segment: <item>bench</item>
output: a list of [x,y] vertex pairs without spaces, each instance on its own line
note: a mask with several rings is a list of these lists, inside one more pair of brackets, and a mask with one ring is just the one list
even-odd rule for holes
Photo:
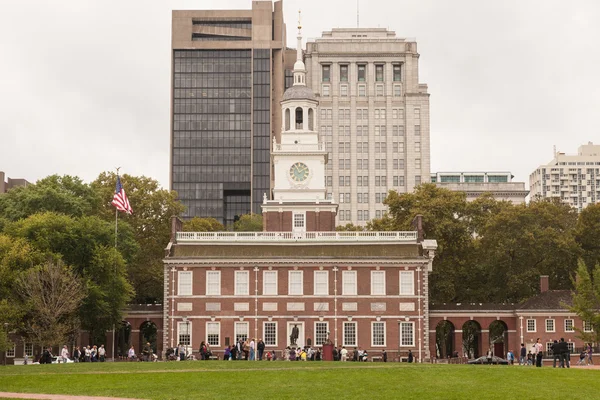
[[371,359],[372,362],[380,362],[382,361],[382,357],[380,356],[373,356]]

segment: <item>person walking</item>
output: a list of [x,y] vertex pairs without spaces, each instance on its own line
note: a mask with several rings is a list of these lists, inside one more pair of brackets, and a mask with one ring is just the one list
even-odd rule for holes
[[260,362],[263,358],[263,354],[265,349],[265,344],[261,337],[257,344],[258,359]]
[[519,361],[519,365],[525,365],[527,356],[527,351],[524,343],[521,343],[520,356]]
[[587,365],[593,365],[592,357],[593,351],[591,344],[592,343],[588,343],[587,348]]
[[79,346],[76,346],[73,352],[73,361],[76,363],[78,363],[81,356],[81,352]]
[[98,355],[100,363],[105,361],[105,357],[106,351],[104,345],[101,345],[99,349],[98,350]]

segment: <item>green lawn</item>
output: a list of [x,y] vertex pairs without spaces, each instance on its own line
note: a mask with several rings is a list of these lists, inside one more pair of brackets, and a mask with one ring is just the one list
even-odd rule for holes
[[192,362],[147,363],[82,363],[78,364],[14,366],[0,367],[0,391],[61,394],[131,397],[147,399],[333,399],[474,399],[504,399],[508,398],[541,399],[555,398],[566,399],[593,399],[600,394],[600,370],[584,369],[561,369],[509,366],[404,364],[394,363],[268,362],[250,362],[196,361]]

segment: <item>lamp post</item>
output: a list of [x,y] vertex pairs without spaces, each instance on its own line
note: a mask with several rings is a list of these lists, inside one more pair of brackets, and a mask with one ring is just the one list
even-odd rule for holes
[[185,349],[185,358],[187,358],[188,352],[188,345],[191,345],[191,334],[189,328],[190,322],[187,317],[184,317],[184,321],[186,325],[186,331],[188,338],[186,342]]
[[[3,325],[4,326],[4,330],[6,334],[6,339],[8,345],[8,326],[9,324],[5,322]],[[4,352],[3,359],[3,363],[5,367],[6,365],[6,360],[7,356],[6,354],[7,350],[5,350]]]

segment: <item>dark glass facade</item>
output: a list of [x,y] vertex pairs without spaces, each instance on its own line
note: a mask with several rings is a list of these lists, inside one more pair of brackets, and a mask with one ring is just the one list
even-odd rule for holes
[[251,153],[252,137],[252,80],[252,50],[173,50],[173,127],[172,150],[172,187],[186,207],[184,217],[213,217],[225,224],[233,222],[234,216],[250,212],[250,196],[253,159],[269,159],[268,148],[265,156]]
[[254,49],[253,68],[253,142],[252,163],[253,167],[252,188],[252,213],[261,213],[261,206],[263,199],[263,193],[269,196],[270,184],[270,115],[271,61],[270,57],[271,53],[270,49]]

